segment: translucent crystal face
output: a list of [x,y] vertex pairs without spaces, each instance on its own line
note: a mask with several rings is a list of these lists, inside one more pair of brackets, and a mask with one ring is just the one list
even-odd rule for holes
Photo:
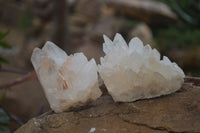
[[36,48],[34,50],[31,59],[32,63],[40,81],[44,89],[45,94],[49,102],[52,109],[56,112],[61,112],[77,106],[83,105],[87,103],[96,99],[101,96],[101,92],[98,86],[98,82],[97,69],[96,62],[92,58],[89,62],[83,53],[77,53],[73,55],[68,56],[64,51],[51,42],[47,42],[42,49]]
[[140,39],[136,37],[131,40],[128,46],[125,41],[121,35],[117,33],[115,36],[112,42],[108,37],[104,35],[104,39],[103,50],[106,55],[100,59],[101,63],[102,64],[98,66],[98,70],[109,92],[115,101],[119,101],[126,102],[134,101],[138,99],[150,98],[159,96],[169,94],[178,90],[181,86],[184,81],[184,77],[185,77],[184,73],[181,68],[179,68],[177,64],[170,61],[165,55],[161,61],[160,57],[160,53],[156,49],[152,49],[150,45],[144,45]]

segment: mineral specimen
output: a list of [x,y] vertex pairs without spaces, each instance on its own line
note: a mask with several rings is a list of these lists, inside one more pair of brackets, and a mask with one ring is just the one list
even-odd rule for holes
[[139,38],[136,37],[130,40],[128,47],[125,41],[121,35],[117,33],[114,38],[114,41],[111,41],[108,37],[104,35],[104,39],[105,43],[103,45],[103,50],[106,55],[100,59],[101,63],[102,64],[98,66],[98,70],[102,79],[103,79],[108,91],[111,95],[115,101],[126,102],[136,101],[135,100],[155,97],[163,95],[169,94],[178,90],[181,86],[184,81],[184,77],[185,77],[184,73],[181,68],[179,68],[177,64],[170,61],[165,55],[161,61],[160,57],[160,53],[156,49],[152,49],[149,44],[144,46],[142,42]]
[[87,103],[95,100],[101,96],[101,91],[98,85],[97,66],[95,60],[91,59],[89,62],[83,53],[77,53],[73,55],[68,56],[64,51],[51,42],[47,41],[42,49],[35,48],[32,55],[31,60],[35,70],[42,85],[46,96],[51,108],[56,112],[60,112],[65,111],[73,107],[81,106],[87,104]]

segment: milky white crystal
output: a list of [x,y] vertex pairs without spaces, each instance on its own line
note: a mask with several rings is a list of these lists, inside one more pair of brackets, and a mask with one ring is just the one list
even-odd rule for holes
[[129,47],[121,35],[117,33],[112,42],[108,37],[104,35],[104,39],[103,50],[106,54],[104,58],[101,57],[101,65],[98,66],[98,70],[102,79],[103,79],[108,91],[111,95],[115,101],[127,102],[134,101],[139,99],[150,98],[159,96],[169,94],[178,90],[181,86],[184,81],[184,77],[185,77],[184,73],[181,68],[178,67],[176,63],[172,63],[165,55],[161,61],[160,57],[160,53],[156,49],[152,49],[150,45],[144,46],[142,42],[139,38],[136,37],[130,40]]
[[89,62],[83,53],[77,53],[73,55],[68,56],[64,51],[51,42],[47,41],[42,49],[35,48],[32,55],[31,60],[35,70],[42,85],[46,96],[51,108],[56,112],[61,112],[69,109],[72,107],[80,106],[85,104],[96,99],[101,96],[101,92],[98,85],[97,66],[95,60],[92,58]]

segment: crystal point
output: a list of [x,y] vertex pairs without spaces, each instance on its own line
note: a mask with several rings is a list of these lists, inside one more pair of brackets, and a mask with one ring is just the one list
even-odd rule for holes
[[96,63],[93,58],[89,62],[83,53],[77,53],[73,55],[68,56],[65,52],[53,43],[47,41],[42,49],[36,48],[34,50],[31,59],[32,63],[37,74],[40,82],[43,87],[46,96],[51,108],[56,112],[60,112],[68,110],[71,108],[81,106],[87,104],[87,103],[95,100],[100,97],[102,93],[98,86],[98,82],[97,67]]
[[111,95],[115,101],[125,102],[129,102],[134,101],[140,99],[150,98],[169,94],[174,92],[181,88],[182,83],[183,85],[185,75],[181,68],[175,63],[172,63],[165,55],[161,61],[160,59],[160,53],[156,49],[152,49],[150,45],[144,46],[141,40],[136,37],[131,40],[127,49],[117,47],[125,44],[123,39],[121,35],[117,34],[113,42],[106,43],[106,40],[104,44],[108,47],[114,43],[116,43],[111,48],[107,54],[101,59],[101,65],[98,65],[98,70],[102,79],[103,79],[108,91]]

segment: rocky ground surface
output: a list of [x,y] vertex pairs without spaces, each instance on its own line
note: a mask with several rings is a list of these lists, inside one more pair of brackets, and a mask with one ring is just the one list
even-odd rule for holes
[[86,107],[81,109],[57,114],[51,111],[44,114],[38,117],[34,118],[29,121],[24,125],[18,129],[15,133],[59,133],[63,132],[76,133],[94,133],[92,132],[99,133],[103,132],[114,133],[195,133],[200,132],[200,87],[195,83],[185,83],[181,89],[177,92],[169,95],[151,99],[144,100],[140,100],[135,102],[127,103],[115,103],[110,96],[106,95],[102,96],[99,100]]

